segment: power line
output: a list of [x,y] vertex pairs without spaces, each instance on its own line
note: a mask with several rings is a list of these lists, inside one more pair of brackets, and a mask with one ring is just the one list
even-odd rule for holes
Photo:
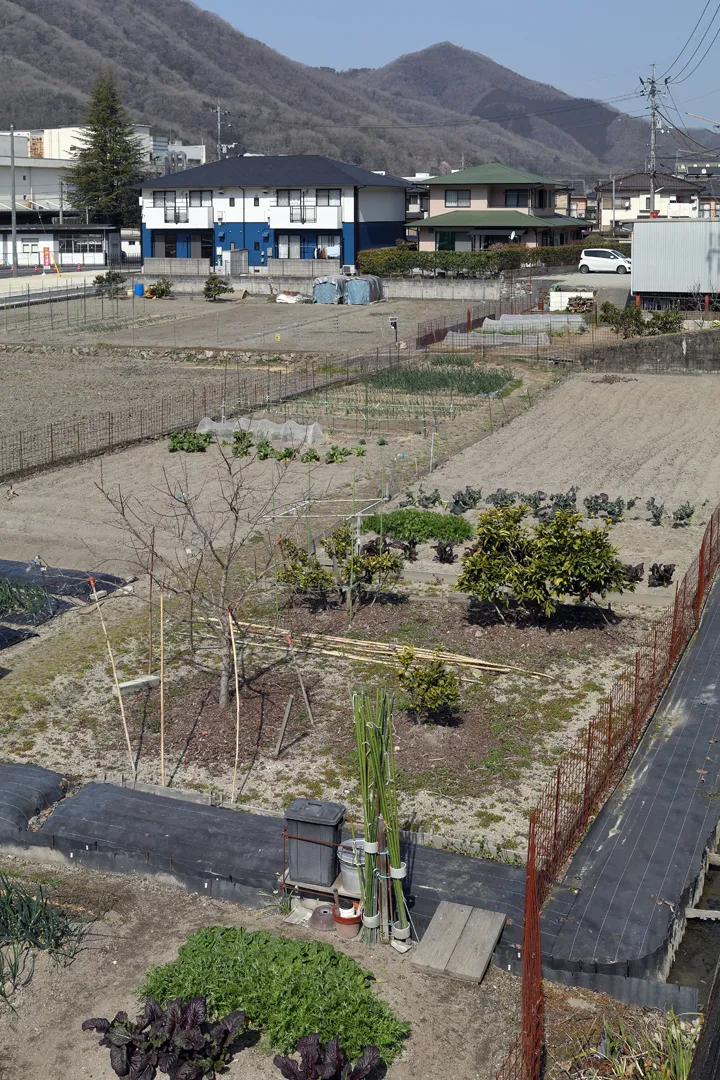
[[673,80],[675,83],[680,84],[688,80],[701,65],[720,34],[720,27],[719,27],[702,56],[695,66],[682,79],[678,78],[685,71],[689,64],[697,53],[705,40],[720,10],[720,5],[719,3],[709,24],[698,45],[689,59],[677,74]]
[[679,53],[661,76],[661,78],[665,78],[683,54],[689,45],[712,0],[707,0],[707,1],[691,33]]

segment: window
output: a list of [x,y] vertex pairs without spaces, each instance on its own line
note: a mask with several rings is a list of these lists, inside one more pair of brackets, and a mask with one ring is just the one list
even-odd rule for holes
[[235,205],[235,197],[230,197],[229,200],[229,205],[230,207],[234,207]]
[[537,202],[536,204],[538,208],[545,208],[549,205],[548,194],[545,189],[539,189],[537,192]]
[[276,206],[299,206],[301,202],[301,193],[300,189],[277,189],[276,196]]
[[191,190],[189,194],[189,204],[192,207],[207,206],[212,206],[212,190]]
[[75,233],[61,235],[59,239],[59,249],[62,254],[103,253],[103,238],[102,234]]
[[449,189],[445,191],[445,206],[454,208],[459,207],[469,208],[471,205],[471,193],[469,189]]
[[153,193],[153,207],[157,208],[170,207],[174,207],[176,199],[176,191],[171,191],[155,190]]
[[651,209],[651,197],[646,195],[645,200],[645,207],[646,211]]
[[341,189],[334,189],[317,189],[316,194],[316,206],[341,206]]
[[341,238],[339,234],[317,234],[317,250],[320,255],[324,252],[325,257],[330,258],[341,258]]
[[466,232],[449,232],[439,231],[435,233],[436,239],[436,250],[443,251],[472,251],[472,237],[470,233]]
[[22,250],[23,254],[38,254],[38,242],[28,241],[23,241],[22,246]]
[[528,208],[528,190],[505,189],[505,207],[515,207]]
[[254,249],[255,251],[259,251],[260,249],[260,244],[257,240],[255,243],[254,241]]
[[257,207],[260,205],[260,200],[258,196],[255,196],[253,200],[253,205]]

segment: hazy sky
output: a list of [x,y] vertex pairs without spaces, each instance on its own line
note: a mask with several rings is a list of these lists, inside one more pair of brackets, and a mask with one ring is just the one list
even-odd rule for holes
[[[596,7],[588,4],[558,5],[531,0],[489,4],[480,0],[455,0],[451,4],[430,0],[365,0],[355,5],[343,3],[336,7],[276,0],[269,4],[241,4],[236,0],[198,0],[200,6],[220,14],[244,33],[303,63],[341,68],[384,65],[401,54],[415,51],[444,40],[482,53],[532,79],[549,83],[573,95],[609,99],[634,92],[638,75],[647,74],[653,61],[662,75],[684,45],[704,7],[700,0],[692,0],[687,6],[664,0],[634,4],[621,0],[608,0]],[[674,66],[678,82],[671,88],[685,123],[702,125],[683,114],[688,110],[720,120],[720,8],[711,2],[688,49]],[[618,108],[637,114],[643,113],[643,99],[614,103]],[[700,42],[714,12],[718,12],[700,48],[683,73],[679,72]],[[710,50],[694,74],[689,74],[710,45]]]

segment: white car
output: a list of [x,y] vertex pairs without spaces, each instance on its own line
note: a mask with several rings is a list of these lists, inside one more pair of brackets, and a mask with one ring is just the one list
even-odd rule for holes
[[586,249],[582,251],[579,264],[579,269],[581,273],[598,272],[614,272],[618,274],[625,274],[631,271],[631,259],[620,251],[600,248],[602,249]]

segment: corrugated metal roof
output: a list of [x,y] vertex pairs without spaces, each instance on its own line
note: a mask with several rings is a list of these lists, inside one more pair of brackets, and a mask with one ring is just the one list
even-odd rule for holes
[[589,224],[583,219],[560,215],[555,215],[544,217],[527,214],[515,209],[460,210],[437,215],[409,223],[421,227],[449,227],[456,228],[479,227],[537,228],[581,228]]
[[144,181],[138,186],[144,189],[242,187],[341,186],[407,188],[411,186],[407,181],[387,174],[381,175],[359,167],[318,155],[276,155],[229,158],[184,171]]
[[429,178],[425,183],[432,185],[518,184],[523,186],[542,185],[565,186],[563,182],[537,175],[524,170],[517,169],[497,163],[489,163],[468,168],[447,174]]

